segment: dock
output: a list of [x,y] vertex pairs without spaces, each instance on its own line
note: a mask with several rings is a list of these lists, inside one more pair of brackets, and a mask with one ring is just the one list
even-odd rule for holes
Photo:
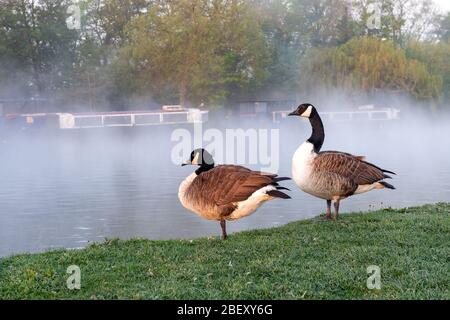
[[31,128],[57,128],[65,130],[76,129],[96,128],[117,127],[131,127],[146,126],[202,123],[208,121],[208,111],[195,108],[190,108],[179,111],[167,111],[163,110],[151,111],[137,111],[115,112],[91,113],[42,113],[20,114],[8,114],[0,117],[0,126],[9,127],[19,127],[24,129]]
[[[373,121],[378,121],[395,120],[399,119],[400,110],[393,108],[383,108],[381,109],[360,110],[354,111],[342,111],[324,112],[320,112],[320,116],[325,120],[336,121],[362,121],[366,120]],[[292,110],[287,111],[276,111],[272,112],[272,120],[274,123],[278,123],[288,116],[288,115]]]

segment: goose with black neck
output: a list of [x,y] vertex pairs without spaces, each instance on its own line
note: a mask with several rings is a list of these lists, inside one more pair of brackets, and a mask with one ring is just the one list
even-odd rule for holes
[[321,151],[322,146],[325,138],[325,133],[323,124],[319,114],[314,106],[309,103],[303,103],[297,107],[297,109],[289,114],[289,116],[299,116],[309,119],[312,129],[312,133],[310,137],[298,147],[293,156],[292,163],[292,175],[295,182],[301,190],[312,195],[325,200],[327,204],[326,219],[331,220],[331,205],[334,200],[334,212],[333,219],[337,221],[340,205],[340,201],[353,195],[367,192],[376,189],[396,189],[390,184],[383,180],[391,178],[387,173],[392,174],[396,173],[383,169],[371,163],[365,161],[365,157],[352,155],[348,153],[336,151]]
[[221,226],[223,239],[227,239],[226,225],[226,221],[233,221],[248,216],[253,213],[265,202],[276,198],[285,199],[289,199],[289,195],[279,190],[290,190],[279,185],[280,181],[291,179],[286,177],[279,177],[275,174],[256,171],[237,165],[223,165],[215,166],[213,156],[204,149],[199,148],[191,152],[190,159],[182,165],[195,165],[199,167],[180,184],[178,195],[181,204],[187,209],[206,219],[219,221]]

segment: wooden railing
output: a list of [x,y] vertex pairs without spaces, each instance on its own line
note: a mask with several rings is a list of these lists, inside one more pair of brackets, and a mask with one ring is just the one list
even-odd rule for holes
[[[348,121],[371,120],[375,121],[386,120],[394,120],[399,118],[400,110],[393,108],[387,108],[383,109],[369,110],[347,111],[325,112],[320,112],[320,116],[324,119],[335,121]],[[272,112],[272,122],[279,122],[286,117],[292,111],[276,111]]]
[[60,129],[66,129],[92,128],[111,127],[123,127],[144,126],[168,124],[199,123],[208,121],[208,111],[198,110],[200,109],[187,109],[186,111],[166,112],[162,111],[154,112],[122,112],[112,113],[90,114],[72,114],[66,113],[60,114]]

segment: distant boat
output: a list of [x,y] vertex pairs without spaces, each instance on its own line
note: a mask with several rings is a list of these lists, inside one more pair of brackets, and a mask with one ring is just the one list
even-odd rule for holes
[[[324,120],[337,121],[355,121],[353,120],[362,121],[366,120],[373,121],[379,121],[398,120],[400,117],[400,110],[395,108],[385,107],[387,108],[376,108],[372,105],[364,105],[357,108],[357,110],[331,111],[325,112],[321,112],[321,115]],[[278,123],[287,117],[290,111],[276,111],[272,112],[272,122]]]
[[9,114],[0,117],[0,126],[4,128],[15,128],[28,129],[40,127],[50,128],[67,129],[99,128],[108,127],[129,127],[142,126],[199,123],[208,121],[208,111],[194,108],[190,108],[179,111],[155,110],[157,111],[137,111],[82,113],[47,113],[25,114]]

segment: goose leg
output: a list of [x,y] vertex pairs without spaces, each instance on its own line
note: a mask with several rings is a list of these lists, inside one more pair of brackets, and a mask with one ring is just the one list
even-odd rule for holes
[[337,221],[339,212],[340,200],[341,199],[336,199],[338,200],[335,200],[334,204],[335,212],[333,217],[334,221]]
[[226,225],[226,221],[225,220],[221,220],[220,223],[222,231],[222,239],[225,240],[227,239]]
[[327,202],[326,220],[329,221],[327,220],[331,220],[331,200],[327,200],[326,202]]

